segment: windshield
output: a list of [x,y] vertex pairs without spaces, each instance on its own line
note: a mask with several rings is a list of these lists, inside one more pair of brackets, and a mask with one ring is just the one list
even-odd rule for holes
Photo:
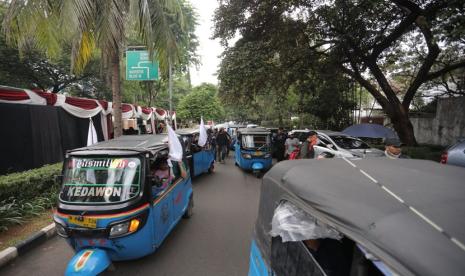
[[63,180],[63,186],[60,195],[60,200],[64,202],[102,204],[123,202],[135,197],[139,194],[140,188],[141,161],[137,158],[79,158],[73,157],[66,160],[66,164]]
[[270,139],[269,135],[243,135],[242,138],[242,147],[245,148],[249,148],[256,149],[258,148],[263,149],[269,146],[270,144]]
[[347,136],[330,136],[331,139],[340,147],[344,149],[366,149],[370,148],[370,146],[364,142],[362,140]]

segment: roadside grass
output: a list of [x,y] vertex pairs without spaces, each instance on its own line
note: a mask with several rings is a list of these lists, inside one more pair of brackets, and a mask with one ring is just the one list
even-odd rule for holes
[[48,209],[50,210],[45,210],[36,216],[28,218],[20,225],[13,225],[8,227],[8,230],[0,232],[0,251],[15,245],[19,242],[26,239],[41,229],[53,222],[52,218],[53,214],[52,209]]

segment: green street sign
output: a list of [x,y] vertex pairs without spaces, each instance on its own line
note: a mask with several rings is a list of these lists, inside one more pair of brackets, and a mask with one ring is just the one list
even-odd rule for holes
[[150,56],[148,51],[142,51],[136,50],[137,51],[126,51],[126,80],[146,81],[147,80],[158,80],[158,66],[159,68],[158,62],[153,62]]

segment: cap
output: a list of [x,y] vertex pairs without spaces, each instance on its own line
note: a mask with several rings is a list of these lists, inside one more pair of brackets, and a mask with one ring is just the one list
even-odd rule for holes
[[385,145],[388,146],[395,146],[399,147],[402,146],[402,143],[399,138],[395,137],[389,137],[385,139]]

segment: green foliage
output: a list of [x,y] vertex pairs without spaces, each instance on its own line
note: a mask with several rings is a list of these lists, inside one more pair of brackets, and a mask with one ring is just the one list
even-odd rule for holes
[[[393,123],[395,128],[403,142],[412,145],[416,144],[412,126],[407,114],[416,93],[427,83],[453,71],[465,67],[464,53],[465,47],[463,22],[465,17],[464,0],[387,1],[379,0],[322,1],[318,0],[302,1],[287,0],[279,1],[251,1],[231,0],[221,3],[215,14],[216,27],[214,37],[220,38],[226,46],[229,40],[239,33],[242,37],[234,46],[227,49],[219,74],[221,85],[225,85],[225,93],[231,93],[231,99],[245,93],[255,96],[255,89],[268,90],[268,95],[273,95],[273,89],[269,89],[269,83],[274,82],[285,85],[280,93],[286,93],[289,85],[316,87],[321,79],[329,77],[320,75],[319,70],[328,58],[333,60],[335,74],[342,72],[364,87],[380,104]],[[253,60],[252,64],[257,64],[257,68],[249,66],[247,59]],[[448,76],[447,81],[453,82],[452,76]],[[255,80],[254,86],[250,85],[250,79]],[[223,87],[219,89],[223,98]],[[279,78],[278,73],[282,74],[285,78]],[[246,70],[240,70],[242,63]],[[460,77],[454,83],[460,84]],[[310,95],[316,91],[310,88]],[[261,59],[261,63],[254,60]]]
[[276,121],[275,126],[282,126],[285,122],[289,122],[291,117],[300,117],[296,127],[312,124],[339,129],[349,124],[350,111],[354,106],[348,95],[352,90],[352,85],[348,78],[343,76],[342,72],[331,59],[314,57],[308,47],[309,41],[301,33],[302,23],[288,20],[281,24],[275,23],[273,32],[273,36],[263,34],[257,42],[257,37],[249,36],[241,38],[236,44],[225,51],[218,75],[220,82],[219,94],[224,103],[228,105],[228,117],[233,120],[261,122],[259,120]]
[[[135,103],[142,106],[151,106],[165,109],[169,109],[169,97],[167,80],[163,79],[156,81],[123,81],[123,102],[128,103]],[[181,98],[186,95],[191,91],[188,81],[185,76],[178,72],[173,78],[172,104],[175,111]]]
[[16,224],[21,224],[29,217],[40,215],[41,212],[52,207],[56,204],[60,183],[55,182],[55,176],[61,175],[62,163],[57,164],[49,165],[36,169],[23,172],[9,174],[9,175],[0,176],[0,231],[7,230],[9,225]]
[[407,155],[412,158],[415,159],[422,159],[435,161],[439,163],[442,152],[445,150],[445,147],[432,145],[419,145],[421,146],[411,147],[403,147],[402,151]]
[[53,190],[48,193],[29,201],[28,200],[11,198],[4,200],[0,201],[0,232],[8,230],[9,225],[19,224],[23,224],[25,221],[27,219],[34,216],[39,216],[43,212],[48,209],[52,208],[56,203],[56,199],[58,194],[58,190]]
[[58,188],[59,183],[56,183],[55,176],[61,174],[62,163],[59,163],[51,165],[47,165],[37,169],[0,176],[0,201],[7,200],[11,198],[25,200],[32,200],[50,191]]
[[209,120],[213,120],[217,121],[223,119],[225,115],[224,110],[217,96],[217,89],[215,85],[211,84],[204,83],[200,85],[193,88],[192,92],[183,97],[180,101],[179,105],[176,110],[177,116],[181,119],[188,120],[199,121],[202,116],[205,121]]

